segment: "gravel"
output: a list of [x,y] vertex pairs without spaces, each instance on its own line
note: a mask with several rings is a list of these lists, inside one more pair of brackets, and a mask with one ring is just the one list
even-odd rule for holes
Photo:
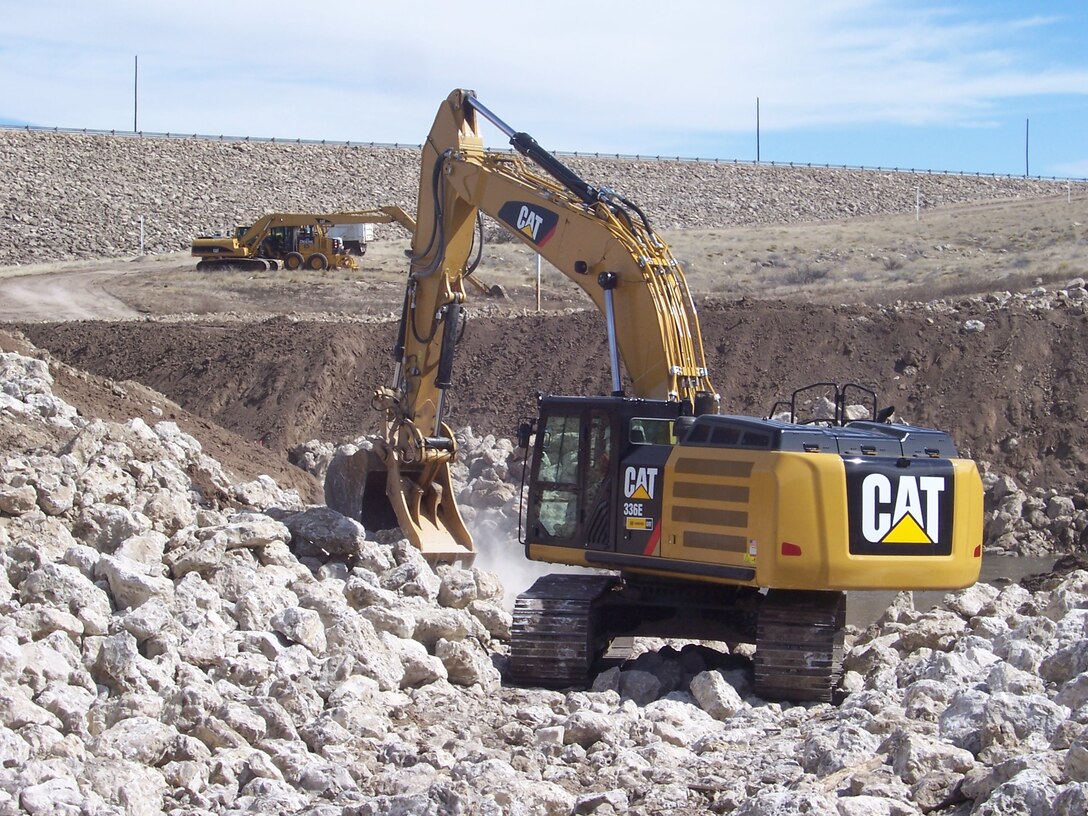
[[[306,506],[266,476],[237,484],[197,441],[169,421],[110,422],[82,415],[52,392],[59,363],[21,354],[0,353],[0,419],[7,430],[0,467],[0,814],[11,814],[557,814],[921,814],[1084,814],[1088,801],[1088,572],[1076,568],[1036,587],[975,585],[924,611],[904,592],[871,627],[848,630],[842,704],[781,704],[752,695],[750,660],[704,646],[642,640],[639,657],[598,677],[589,691],[520,689],[502,685],[510,622],[498,576],[481,568],[432,567],[397,534],[375,534],[323,507]],[[507,440],[466,436],[456,478],[461,500],[518,474],[518,458]],[[509,507],[486,500],[466,516],[480,537],[508,522]],[[1050,520],[1065,519],[1076,506],[1055,496],[1040,511]],[[329,452],[312,448],[315,466]]]

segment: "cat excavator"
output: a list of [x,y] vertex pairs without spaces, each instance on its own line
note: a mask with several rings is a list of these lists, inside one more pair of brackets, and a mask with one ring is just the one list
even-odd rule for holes
[[[469,277],[482,241],[480,213],[489,215],[582,288],[603,316],[612,392],[604,395],[538,395],[538,416],[518,429],[527,457],[521,530],[528,559],[592,569],[544,576],[515,600],[508,681],[554,687],[587,685],[612,639],[637,634],[754,644],[755,691],[765,699],[831,701],[841,672],[846,590],[952,590],[977,582],[981,560],[983,491],[976,463],[961,457],[946,432],[888,422],[890,412],[873,409],[865,419],[848,419],[849,387],[829,386],[835,408],[829,421],[807,422],[796,416],[796,393],[785,415],[767,418],[723,414],[706,365],[697,313],[680,266],[641,208],[611,188],[589,184],[527,134],[513,130],[467,90],[454,90],[441,106],[423,149],[418,213],[390,385],[377,388],[373,402],[385,415],[385,434],[371,447],[333,461],[325,485],[327,504],[373,528],[398,526],[431,562],[473,560],[474,544],[456,505],[449,472],[458,448],[445,408]],[[511,140],[512,153],[487,152],[479,131],[485,119]]]
[[393,205],[369,210],[328,213],[267,213],[252,224],[235,227],[233,235],[226,237],[201,236],[194,239],[191,246],[191,254],[198,259],[197,269],[201,271],[229,268],[257,271],[277,270],[280,264],[291,271],[304,268],[316,271],[344,268],[358,271],[358,264],[341,239],[330,235],[330,228],[344,225],[397,223],[411,233],[415,228],[415,220],[400,207]]

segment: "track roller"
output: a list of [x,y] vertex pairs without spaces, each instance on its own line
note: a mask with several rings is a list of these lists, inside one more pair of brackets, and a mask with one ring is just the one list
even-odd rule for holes
[[618,583],[618,579],[611,576],[553,574],[538,579],[530,589],[518,596],[513,613],[510,668],[507,679],[517,684],[557,688],[589,686],[592,665],[607,644],[598,631],[596,601]]
[[761,697],[778,700],[831,702],[834,689],[842,672],[844,626],[845,622],[845,592],[770,590],[758,614],[755,666],[755,691]]

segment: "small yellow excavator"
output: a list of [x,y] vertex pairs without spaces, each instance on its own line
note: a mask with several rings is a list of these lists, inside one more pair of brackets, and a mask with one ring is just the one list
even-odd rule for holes
[[[642,209],[615,190],[589,184],[523,132],[516,132],[484,106],[471,91],[456,90],[443,102],[423,149],[418,215],[390,385],[377,388],[374,402],[386,417],[386,435],[372,448],[334,461],[326,480],[326,503],[374,528],[398,526],[431,561],[471,561],[475,548],[455,503],[448,469],[458,450],[444,410],[474,252],[482,238],[479,213],[487,213],[581,287],[604,316],[612,390],[608,395],[540,396],[538,417],[519,428],[519,443],[529,452],[522,524],[524,552],[530,560],[595,568],[591,573],[545,575],[516,600],[508,681],[562,687],[587,684],[612,639],[635,634],[755,643],[755,691],[774,699],[831,700],[841,669],[846,590],[951,590],[975,583],[981,564],[983,490],[975,463],[960,456],[946,432],[889,422],[870,391],[860,395],[873,406],[865,419],[848,419],[855,386],[824,385],[834,410],[820,423],[798,417],[799,392],[774,419],[723,414],[706,366],[696,310],[680,267]],[[485,152],[478,126],[486,118],[511,141],[512,154]],[[511,389],[532,389],[528,365],[526,381],[509,384]]]
[[268,213],[249,226],[238,226],[231,237],[197,237],[192,243],[191,254],[198,259],[197,270],[210,270],[229,267],[259,271],[277,270],[280,265],[289,270],[304,268],[314,270],[346,268],[358,271],[358,262],[340,238],[329,236],[330,227],[358,224],[398,223],[410,233],[415,231],[415,220],[399,206],[388,206],[370,210],[330,213]]

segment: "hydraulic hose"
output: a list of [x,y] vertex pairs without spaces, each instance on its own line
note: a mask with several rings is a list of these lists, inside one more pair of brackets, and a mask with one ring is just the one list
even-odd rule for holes
[[434,259],[425,269],[414,272],[417,277],[426,277],[438,269],[441,263],[445,242],[443,217],[444,215],[441,194],[441,189],[444,178],[442,172],[443,166],[451,151],[447,149],[436,160],[434,169],[432,173],[432,195],[434,202],[434,222],[427,247],[418,254],[410,253],[408,257],[413,264],[426,257],[438,243],[439,250]]

